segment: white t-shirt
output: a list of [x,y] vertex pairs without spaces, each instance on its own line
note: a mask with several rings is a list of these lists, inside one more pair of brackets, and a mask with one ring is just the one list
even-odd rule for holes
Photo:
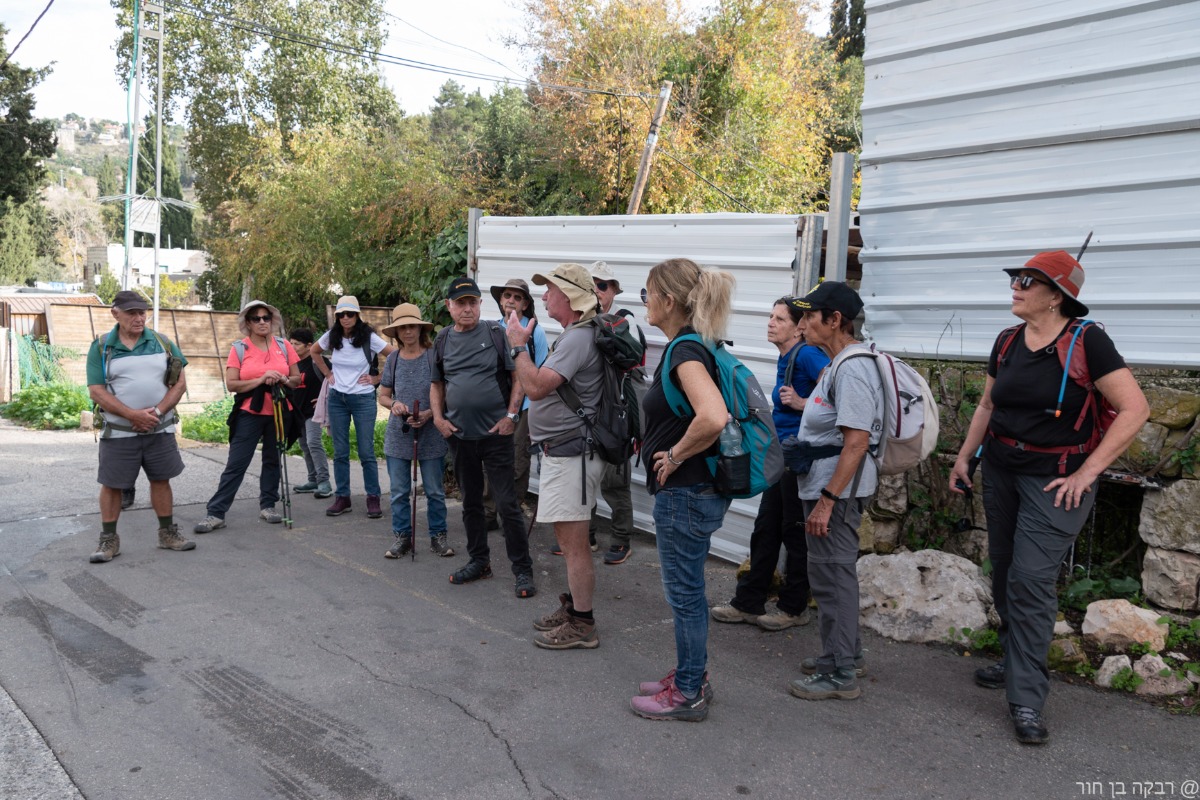
[[[331,388],[345,394],[368,394],[375,391],[375,386],[368,384],[358,384],[359,378],[368,374],[369,366],[368,359],[362,348],[353,346],[348,338],[343,338],[341,349],[330,349],[330,335],[328,331],[317,340],[321,350],[329,356],[332,366],[333,384]],[[370,336],[370,346],[373,353],[381,352],[388,344],[373,331]]]

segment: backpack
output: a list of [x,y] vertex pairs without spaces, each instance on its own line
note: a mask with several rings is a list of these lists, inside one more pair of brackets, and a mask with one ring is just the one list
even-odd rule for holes
[[[169,387],[176,385],[180,378],[184,364],[182,359],[174,355],[169,342],[162,334],[155,330],[149,329],[159,343],[167,359],[167,366],[164,376],[164,384]],[[106,388],[111,392],[108,381],[108,366],[111,360],[113,347],[109,342],[110,333],[97,335],[97,341],[103,340],[100,346],[101,368]],[[92,407],[93,417],[96,421],[95,430],[100,433],[105,427],[132,433],[133,427],[108,421],[101,406],[93,401]],[[177,414],[171,409],[151,432],[155,432],[174,423]]]
[[639,402],[633,384],[635,377],[632,373],[644,363],[644,344],[634,337],[625,315],[613,314],[600,314],[588,321],[593,326],[595,346],[602,356],[603,377],[600,403],[593,418],[587,416],[578,395],[568,382],[561,384],[556,391],[565,404],[581,419],[586,430],[586,441],[605,462],[616,465],[626,464],[640,442],[640,410],[634,407]]
[[[509,346],[504,328],[493,322],[482,322],[478,324],[486,326],[491,336],[493,344],[497,354],[497,364],[496,377],[506,408],[511,394],[513,376],[506,363]],[[446,344],[451,326],[447,326],[439,331],[434,341],[434,362],[440,374],[445,378],[444,371],[444,359]]]
[[[239,339],[232,344],[232,350],[236,353],[239,365],[243,363],[246,350],[246,346],[245,339]],[[272,338],[274,339],[286,364],[287,362],[287,351],[282,337],[276,336]]]
[[[1089,414],[1093,423],[1093,429],[1088,441],[1081,449],[1079,445],[1064,446],[1057,448],[1039,448],[1039,451],[1062,453],[1064,457],[1060,464],[1064,470],[1066,453],[1089,452],[1097,446],[1117,416],[1117,410],[1097,389],[1091,378],[1087,362],[1084,331],[1091,325],[1101,325],[1095,321],[1084,319],[1073,319],[1056,341],[1055,346],[1063,374],[1054,415],[1060,417],[1068,378],[1087,391],[1087,397],[1073,428],[1079,431]],[[997,370],[1005,361],[1005,356],[1012,343],[1025,327],[1023,323],[1003,330],[1000,335],[1002,340],[997,355]]]
[[[661,368],[662,386],[666,402],[677,417],[694,416],[692,406],[671,378],[670,359],[675,346],[684,341],[700,342],[713,356],[717,370],[717,383],[729,414],[740,431],[742,452],[749,455],[749,489],[744,492],[725,492],[717,485],[717,491],[727,496],[742,498],[758,495],[780,480],[784,466],[783,456],[773,420],[771,399],[764,392],[751,370],[724,348],[725,342],[710,344],[696,334],[686,334],[673,339],[665,351]],[[707,456],[710,473],[717,477],[719,456]]]
[[829,384],[832,390],[839,366],[852,357],[870,357],[875,361],[884,389],[884,431],[874,455],[880,475],[896,475],[916,467],[936,449],[940,424],[938,407],[928,384],[920,374],[903,360],[876,350],[873,343],[870,350],[855,350],[841,354],[832,363]]

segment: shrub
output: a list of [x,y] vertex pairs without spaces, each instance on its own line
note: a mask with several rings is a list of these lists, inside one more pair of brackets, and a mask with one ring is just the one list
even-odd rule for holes
[[7,417],[32,427],[43,429],[66,429],[79,427],[80,413],[90,408],[92,404],[86,388],[64,383],[43,384],[25,388],[15,396],[12,402],[0,408],[0,413]]
[[182,418],[183,435],[187,438],[202,442],[227,444],[229,431],[226,421],[232,409],[233,399],[231,395],[220,400],[207,404],[199,414]]

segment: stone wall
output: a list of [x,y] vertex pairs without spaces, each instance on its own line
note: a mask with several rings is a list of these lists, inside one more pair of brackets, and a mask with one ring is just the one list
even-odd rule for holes
[[[1161,371],[1137,371],[1137,376],[1151,407],[1151,417],[1128,450],[1111,469],[1160,481],[1163,489],[1145,488],[1139,522],[1139,535],[1147,546],[1141,573],[1144,597],[1163,608],[1181,612],[1200,612],[1200,380],[1193,375]],[[902,476],[886,477],[861,527],[861,551],[882,554],[931,546],[981,563],[987,557],[986,522],[979,491],[970,506],[946,486],[948,471],[960,445],[983,384],[982,366],[930,362],[913,364],[925,374],[942,405],[942,430],[939,457]],[[983,476],[977,475],[977,489]]]

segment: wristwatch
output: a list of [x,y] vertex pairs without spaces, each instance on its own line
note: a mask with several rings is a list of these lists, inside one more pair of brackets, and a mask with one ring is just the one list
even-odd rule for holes
[[527,346],[515,346],[510,348],[509,352],[510,358],[515,361],[518,355],[523,352],[527,352]]
[[507,413],[506,416],[508,419],[514,423],[518,422],[520,416],[519,412],[515,413]]

